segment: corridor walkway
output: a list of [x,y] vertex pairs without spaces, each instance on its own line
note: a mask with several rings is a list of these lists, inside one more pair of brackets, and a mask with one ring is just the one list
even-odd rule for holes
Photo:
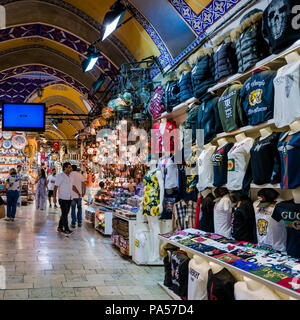
[[60,210],[47,208],[47,212],[36,210],[33,204],[17,210],[17,215],[14,222],[0,221],[0,271],[5,273],[5,282],[1,281],[0,299],[43,299],[47,300],[54,299],[93,299],[106,300],[145,299],[149,300],[170,299],[156,283],[163,280],[163,267],[144,267],[138,266],[129,259],[122,258],[119,253],[112,245],[109,237],[103,237],[88,224],[84,222],[82,228],[78,229],[68,238],[55,232],[60,214]]

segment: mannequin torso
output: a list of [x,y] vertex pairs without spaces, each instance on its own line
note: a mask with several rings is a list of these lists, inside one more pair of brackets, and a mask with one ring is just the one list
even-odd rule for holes
[[225,145],[229,142],[226,138],[222,138],[217,141],[217,142],[220,148],[221,147]]
[[261,135],[260,140],[262,140],[267,137],[271,135],[273,132],[271,128],[269,127],[265,127],[267,128],[260,129],[259,131]]
[[285,57],[286,62],[289,64],[296,62],[298,62],[300,60],[300,56],[297,52],[294,52],[287,54]]

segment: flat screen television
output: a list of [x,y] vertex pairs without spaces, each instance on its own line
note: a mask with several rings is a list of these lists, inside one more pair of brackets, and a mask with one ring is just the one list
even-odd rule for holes
[[2,131],[15,131],[38,132],[45,132],[45,115],[46,111],[45,104],[41,103],[2,103]]

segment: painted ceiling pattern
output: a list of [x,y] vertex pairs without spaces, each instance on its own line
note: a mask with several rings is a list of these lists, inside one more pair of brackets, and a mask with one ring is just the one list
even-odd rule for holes
[[[39,85],[46,86],[54,82],[62,83],[74,89],[83,96],[87,96],[90,89],[86,83],[91,83],[91,79],[97,77],[93,70],[90,74],[84,75],[81,69],[80,60],[86,57],[88,48],[90,44],[80,33],[76,24],[65,27],[59,26],[54,17],[50,22],[46,19],[28,21],[28,16],[23,22],[21,14],[18,22],[13,18],[14,23],[4,29],[0,30],[0,60],[5,61],[6,55],[10,56],[17,52],[19,58],[24,50],[25,55],[30,50],[40,50],[47,61],[47,52],[52,55],[52,62],[42,64],[37,61],[28,63],[17,62],[13,65],[0,68],[0,98],[12,102],[24,102],[35,93]],[[111,80],[119,73],[120,61],[116,63],[116,57],[111,50],[118,50],[119,54],[125,62],[135,61],[142,56],[145,58],[155,51],[162,66],[167,69],[181,61],[187,53],[197,47],[212,26],[239,3],[248,1],[244,0],[155,0],[156,4],[164,3],[164,10],[163,14],[168,15],[166,8],[176,16],[174,22],[179,21],[184,25],[183,32],[189,32],[187,46],[182,47],[183,33],[178,40],[178,51],[170,47],[170,41],[160,28],[159,22],[152,17],[156,9],[149,0],[123,0],[129,13],[133,18],[134,23],[130,22],[126,25],[127,34],[122,34],[122,27],[114,34],[110,35],[107,41],[112,45],[105,53],[101,52],[97,66],[99,71],[105,72]],[[40,4],[51,5],[64,14],[69,13],[75,19],[77,24],[84,23],[94,30],[95,35],[99,34],[104,14],[93,15],[89,7],[101,8],[102,4],[96,3],[92,0],[86,0],[77,4],[74,0],[38,0],[34,1],[24,0],[0,0],[0,5],[9,5],[16,6],[20,3],[39,3],[38,10],[42,10]],[[58,67],[59,62],[53,61],[56,53],[61,61],[68,61],[69,66],[74,66],[74,72]],[[135,51],[129,45],[131,33],[127,32],[132,30],[132,34],[139,35],[139,39],[135,39]],[[92,110],[97,110],[99,105],[95,97],[91,102]],[[111,6],[116,0],[106,0],[102,8]],[[159,73],[158,68],[151,73],[153,77]],[[81,81],[84,76],[89,77],[88,81]],[[48,12],[37,11],[42,16]],[[82,72],[80,77],[77,72]],[[118,37],[122,38],[122,42]]]

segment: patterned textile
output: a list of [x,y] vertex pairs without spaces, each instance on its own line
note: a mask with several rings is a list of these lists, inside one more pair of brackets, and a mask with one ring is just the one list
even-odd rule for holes
[[147,172],[145,175],[143,180],[144,184],[144,194],[143,209],[143,213],[144,215],[153,216],[158,216],[159,214],[159,187],[157,177],[156,178],[157,171],[152,171],[154,172]]
[[20,191],[20,176],[18,175],[13,175],[15,176],[11,176],[6,180],[9,184],[7,190],[14,191]]
[[46,182],[45,178],[40,178],[38,181],[35,197],[36,203],[36,208],[41,210],[45,210],[46,208],[47,201]]
[[194,226],[197,203],[198,202],[181,200],[175,204],[173,209],[172,224],[173,231],[183,230],[187,228],[193,228]]

